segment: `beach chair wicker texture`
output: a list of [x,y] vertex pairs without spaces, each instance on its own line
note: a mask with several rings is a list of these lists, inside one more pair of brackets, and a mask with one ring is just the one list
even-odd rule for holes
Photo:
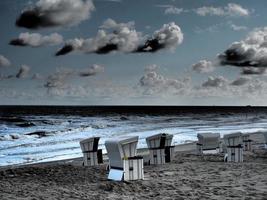
[[227,162],[243,162],[243,140],[242,133],[234,133],[230,134],[224,135],[224,141],[227,147]]
[[205,150],[215,150],[219,149],[220,143],[220,134],[218,133],[198,133],[197,135],[198,139],[197,148],[198,146],[198,151],[201,155]]
[[80,144],[83,154],[83,162],[84,166],[94,166],[103,163],[102,152],[102,150],[100,149],[98,149],[98,145],[100,138],[101,137],[92,137],[90,138],[85,139],[81,141],[80,140]]
[[109,177],[112,177],[112,174],[114,170],[118,170],[122,171],[123,176],[122,179],[125,180],[135,180],[142,179],[144,178],[143,171],[143,158],[139,156],[136,156],[137,152],[137,150],[138,136],[125,136],[123,137],[113,138],[106,141],[105,144],[109,159],[109,163],[110,167]]
[[243,141],[243,150],[246,151],[251,151],[252,149],[252,140],[250,138],[250,134],[244,134],[242,135]]
[[173,135],[164,133],[160,133],[147,137],[146,139],[147,145],[149,149],[149,154],[150,164],[164,164],[167,162],[171,162],[173,157],[174,151],[174,146],[171,146]]

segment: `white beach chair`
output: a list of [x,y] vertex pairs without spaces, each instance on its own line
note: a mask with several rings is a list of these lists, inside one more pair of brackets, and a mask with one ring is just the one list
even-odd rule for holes
[[198,133],[197,136],[198,140],[197,145],[197,149],[198,153],[202,155],[204,153],[219,153],[220,145],[220,134],[218,133]]
[[226,144],[227,148],[227,162],[243,162],[243,142],[242,133],[234,133],[230,134],[224,135],[224,143]]
[[242,139],[243,137],[243,150],[246,151],[251,151],[252,149],[252,140],[250,138],[250,134],[243,134]]
[[115,180],[133,180],[144,179],[143,164],[143,157],[138,156],[136,155],[137,151],[138,136],[125,136],[123,137],[114,138],[107,140],[106,140],[105,144],[107,152],[109,159],[109,167],[110,169],[108,179]]
[[153,135],[146,138],[147,145],[149,150],[149,154],[150,164],[164,164],[172,161],[173,160],[174,150],[174,146],[171,146],[173,135],[164,133],[160,133],[160,134]]
[[86,166],[93,166],[98,165],[102,163],[103,163],[102,149],[98,149],[98,145],[100,138],[101,137],[92,137],[90,138],[85,139],[81,141],[80,140],[80,144],[83,154],[83,165]]

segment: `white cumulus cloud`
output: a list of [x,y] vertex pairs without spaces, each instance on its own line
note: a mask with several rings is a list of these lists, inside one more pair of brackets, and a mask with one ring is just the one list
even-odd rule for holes
[[197,14],[200,16],[222,16],[239,17],[243,17],[248,16],[250,15],[250,11],[247,9],[242,7],[241,5],[233,3],[230,3],[226,5],[228,6],[223,7],[219,7],[207,6],[200,7],[194,10],[196,14]]
[[11,63],[5,56],[1,55],[0,56],[0,67],[7,67],[11,65]]
[[214,71],[214,64],[210,61],[204,60],[200,60],[200,61],[192,65],[192,69],[197,72],[200,73],[208,73]]
[[21,33],[18,38],[10,41],[11,46],[12,45],[19,46],[26,46],[37,47],[49,45],[51,46],[56,45],[63,43],[63,38],[60,34],[56,33],[53,33],[49,35],[46,35],[44,36],[38,33],[31,33],[25,32],[27,33]]
[[20,71],[16,74],[16,78],[26,78],[27,77],[29,73],[31,68],[30,67],[26,65],[22,65],[19,70]]
[[232,43],[228,49],[222,53],[217,56],[219,60],[221,65],[229,65],[241,68],[243,74],[261,74],[265,73],[267,66],[267,27],[262,28],[258,28],[251,32],[245,39],[238,42]]

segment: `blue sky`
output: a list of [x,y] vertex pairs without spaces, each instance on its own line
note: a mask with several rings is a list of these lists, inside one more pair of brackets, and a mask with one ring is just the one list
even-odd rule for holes
[[[267,33],[265,29],[267,16],[266,10],[267,2],[263,0],[222,1],[216,0],[174,0],[164,1],[156,0],[136,1],[126,0],[117,1],[101,0],[78,0],[81,4],[73,12],[75,0],[13,0],[1,0],[0,5],[0,22],[2,26],[0,36],[0,104],[17,104],[96,105],[130,105],[134,104],[153,105],[266,105],[266,91],[267,87],[265,71],[265,62],[260,62],[259,58],[267,57],[263,45],[264,41],[258,41],[257,46],[241,42],[258,35],[263,38]],[[164,43],[162,48],[153,53],[147,52],[135,53],[131,51],[118,49],[106,54],[98,54],[87,50],[90,46],[85,44],[69,53],[61,56],[55,56],[56,52],[75,38],[85,41],[86,39],[95,38],[101,27],[108,20],[116,25],[103,31],[110,34],[120,27],[126,28],[141,35],[136,43],[136,48],[142,46],[148,39],[156,38],[156,31],[163,30],[164,24],[169,26],[171,22],[180,29],[176,39],[181,39],[181,42]],[[44,6],[50,6],[56,3],[64,6],[59,14],[53,15],[59,18],[63,15],[62,20],[49,18],[53,25],[31,29],[16,25],[16,21],[23,12],[37,8],[46,14],[51,12]],[[244,61],[251,59],[248,65],[228,61],[226,57],[218,58],[218,54],[223,54],[234,42],[238,42],[242,48],[262,48],[254,54]],[[40,37],[37,43],[24,41],[23,46],[9,45],[10,41],[19,38],[31,38],[34,33]],[[52,38],[49,45],[45,37],[55,33],[59,35],[59,39]],[[27,36],[20,36],[21,33],[27,33]],[[243,52],[239,47],[237,52]],[[71,17],[67,19],[66,15]]]

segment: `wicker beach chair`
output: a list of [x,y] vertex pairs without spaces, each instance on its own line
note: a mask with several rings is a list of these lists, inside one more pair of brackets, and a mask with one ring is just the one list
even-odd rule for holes
[[102,163],[103,163],[102,149],[98,149],[98,145],[100,138],[101,137],[93,137],[85,139],[81,141],[80,142],[80,146],[82,150],[83,154],[83,165],[86,166],[93,166],[98,165]]
[[227,162],[243,162],[243,140],[242,133],[234,133],[230,134],[224,135],[224,143],[226,144],[227,148]]
[[245,134],[242,135],[243,141],[243,150],[246,151],[252,151],[252,140],[250,138],[250,134],[243,133]]
[[150,164],[163,164],[171,162],[173,158],[174,152],[174,146],[171,145],[173,137],[173,135],[164,133],[159,133],[161,134],[157,134],[147,137],[146,140],[149,151],[149,156]]
[[197,151],[199,154],[208,153],[219,153],[220,151],[220,134],[218,133],[198,133],[197,136],[198,140],[197,145]]
[[137,156],[137,150],[138,136],[125,136],[123,137],[114,138],[107,140],[106,140],[105,144],[107,152],[109,159],[109,167],[110,171],[109,172],[108,179],[115,180],[133,180],[144,179],[143,164],[143,157]]

